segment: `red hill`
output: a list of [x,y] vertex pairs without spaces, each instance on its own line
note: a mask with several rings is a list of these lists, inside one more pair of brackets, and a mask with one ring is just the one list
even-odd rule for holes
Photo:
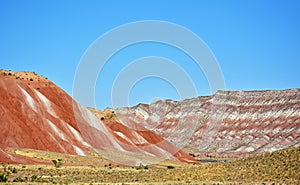
[[[9,151],[9,148],[25,148],[62,153],[81,155],[90,155],[94,152],[102,154],[107,158],[114,161],[113,155],[110,156],[109,152],[116,151],[123,155],[129,155],[133,156],[137,155],[148,156],[163,160],[164,159],[176,160],[191,163],[198,163],[195,159],[176,147],[172,144],[153,132],[131,121],[130,126],[116,120],[101,120],[91,111],[80,105],[61,89],[53,83],[45,78],[34,73],[28,72],[15,72],[0,70],[0,122],[1,126],[0,135],[0,161],[11,163],[41,163],[37,160],[26,158]],[[136,164],[144,158],[131,157],[130,161],[125,159],[118,159],[117,162],[125,164]]]

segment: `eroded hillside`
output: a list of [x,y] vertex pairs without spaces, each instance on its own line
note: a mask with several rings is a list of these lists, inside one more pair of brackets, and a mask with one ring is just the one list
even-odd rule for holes
[[105,120],[99,119],[95,114],[86,108],[80,105],[65,92],[47,79],[41,76],[31,72],[16,72],[0,70],[0,122],[1,126],[0,135],[0,161],[12,163],[50,163],[41,159],[33,158],[12,152],[14,148],[19,149],[25,148],[44,151],[79,155],[84,156],[98,154],[109,160],[122,164],[136,165],[142,162],[147,163],[155,162],[154,159],[160,161],[165,159],[193,163],[198,163],[196,160],[167,141],[153,132],[146,129],[140,125],[136,125],[140,128],[143,128],[144,132],[136,132],[129,129],[116,119],[108,125]]
[[300,139],[300,89],[288,89],[290,90],[268,91],[219,91],[215,94],[211,96],[201,97],[179,101],[166,100],[158,101],[150,105],[144,104],[140,104],[134,107],[118,109],[116,110],[118,119],[125,123],[134,121],[140,124],[162,136],[179,147],[183,147],[188,151],[199,157],[238,157],[268,152],[290,147],[298,147]]

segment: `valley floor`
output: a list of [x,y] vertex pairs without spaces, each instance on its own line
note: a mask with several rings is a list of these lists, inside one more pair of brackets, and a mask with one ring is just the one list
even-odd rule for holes
[[271,153],[267,153],[259,156],[227,162],[209,163],[203,163],[200,165],[188,165],[168,162],[154,165],[133,167],[123,166],[118,166],[110,163],[103,166],[96,166],[92,165],[86,166],[65,166],[63,163],[61,166],[47,165],[18,165],[2,164],[0,167],[0,181],[6,179],[5,184],[12,184],[14,180],[18,184],[39,184],[43,183],[60,184],[142,184],[300,184],[300,169],[299,165],[300,153],[300,147],[296,148],[291,148]]

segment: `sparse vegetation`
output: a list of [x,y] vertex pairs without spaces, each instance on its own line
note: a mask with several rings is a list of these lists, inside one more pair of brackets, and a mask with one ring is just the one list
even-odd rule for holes
[[36,181],[38,177],[37,175],[32,175],[31,178],[32,181]]
[[52,160],[53,163],[56,168],[58,168],[62,166],[63,164],[62,159],[57,159],[59,160]]
[[6,182],[7,180],[7,178],[5,174],[1,173],[0,174],[0,182]]
[[92,108],[89,107],[88,109],[94,113],[100,120],[104,121],[104,120],[108,121],[115,120],[117,119],[115,111],[114,111],[110,109],[106,109],[102,111]]
[[15,78],[16,79],[20,80],[33,81],[37,81],[41,82],[43,79],[46,80],[47,80],[47,78],[37,74],[38,73],[32,72],[13,72],[9,70],[0,70],[3,76],[11,76]]
[[176,167],[169,165],[168,164],[167,169],[174,169]]
[[20,177],[15,177],[17,178],[14,178],[13,182],[24,182],[25,180],[24,179]]
[[53,163],[56,168],[57,166],[57,160],[52,160]]
[[[226,162],[222,162],[204,163],[198,166],[194,166],[183,164],[179,165],[171,162],[163,163],[155,165],[136,167],[117,166],[111,163],[107,163],[105,167],[101,165],[71,166],[64,166],[58,169],[51,166],[46,166],[26,165],[26,169],[22,167],[25,165],[8,165],[4,164],[5,168],[0,171],[0,178],[8,180],[9,179],[20,182],[21,181],[33,183],[33,182],[42,183],[92,183],[130,183],[143,184],[147,183],[154,184],[160,183],[165,184],[237,184],[248,182],[252,184],[300,184],[300,170],[299,165],[300,151],[300,147],[297,148],[292,148],[265,154],[258,156]],[[10,175],[2,175],[15,168],[17,173],[10,173]],[[39,170],[38,175],[35,174],[39,168],[44,170]],[[72,157],[76,161],[76,155]],[[82,157],[81,160],[86,159],[86,157]],[[137,170],[138,167],[141,169]],[[169,169],[171,166],[172,170]]]
[[17,173],[17,171],[15,167],[12,169],[12,173]]

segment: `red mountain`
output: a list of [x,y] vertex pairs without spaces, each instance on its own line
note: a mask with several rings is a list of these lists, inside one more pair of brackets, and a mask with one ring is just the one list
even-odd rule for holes
[[[1,127],[0,134],[0,161],[12,163],[36,163],[37,161],[20,156],[8,151],[9,148],[25,148],[70,154],[85,155],[89,155],[94,151],[113,161],[125,164],[135,164],[145,159],[144,163],[151,162],[148,158],[160,160],[168,159],[192,163],[198,163],[195,159],[176,147],[172,144],[153,132],[134,122],[124,124],[116,119],[112,120],[101,120],[91,111],[80,105],[61,89],[56,86],[55,84],[43,77],[31,72],[15,72],[0,70],[0,123]],[[129,158],[117,158],[116,154],[124,156],[132,156]]]

